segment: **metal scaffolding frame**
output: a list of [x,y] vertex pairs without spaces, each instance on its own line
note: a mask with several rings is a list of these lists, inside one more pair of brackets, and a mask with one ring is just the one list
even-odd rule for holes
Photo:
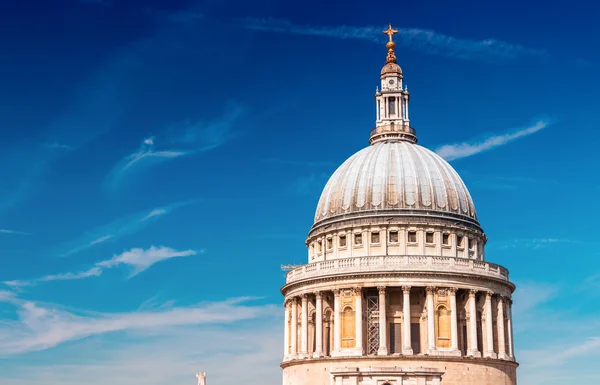
[[379,348],[379,296],[376,294],[372,295],[367,295],[367,355],[376,355]]

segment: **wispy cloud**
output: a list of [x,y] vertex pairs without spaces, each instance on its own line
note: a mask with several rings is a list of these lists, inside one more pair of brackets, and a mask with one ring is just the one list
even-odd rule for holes
[[[104,261],[97,264],[98,267],[111,268],[120,265],[127,265],[133,267],[134,269],[130,275],[130,277],[140,273],[156,263],[164,260],[179,257],[185,257],[195,255],[198,253],[194,250],[187,250],[179,251],[166,247],[155,247],[153,246],[146,250],[139,248],[134,248],[121,254],[115,256],[110,260]],[[203,253],[204,249],[199,252]]]
[[496,147],[502,146],[522,137],[530,135],[543,129],[549,125],[549,121],[541,120],[531,126],[523,129],[518,130],[513,132],[500,135],[494,135],[480,141],[466,142],[454,144],[443,145],[435,150],[436,153],[449,161],[457,159],[463,158],[487,151]]
[[[530,48],[517,44],[509,43],[494,39],[474,40],[453,37],[427,29],[411,28],[395,28],[399,31],[396,40],[400,44],[431,54],[471,60],[492,60],[500,58],[514,58],[518,56],[547,56],[546,50]],[[383,40],[382,35],[383,27],[322,26],[312,26],[295,24],[287,20],[267,18],[250,18],[242,20],[242,25],[247,29],[258,31],[267,31],[300,35],[319,36],[346,39],[357,39],[369,41],[381,44]]]
[[[219,325],[212,322],[166,327],[128,330],[119,332],[115,338],[110,338],[111,333],[62,345],[53,349],[36,353],[39,361],[33,362],[19,359],[4,360],[7,364],[0,363],[0,383],[8,385],[25,385],[39,383],[47,385],[77,385],[83,383],[87,385],[125,385],[136,384],[155,385],[196,383],[194,373],[200,370],[207,371],[210,384],[225,384],[241,382],[248,385],[273,384],[281,381],[281,345],[279,336],[283,333],[280,311],[271,307],[256,306],[247,311],[238,309],[239,305],[231,307],[233,320]],[[231,370],[231,362],[235,362],[236,371]]]
[[186,307],[173,307],[160,310],[123,313],[71,312],[55,305],[42,304],[31,301],[20,301],[16,312],[18,319],[14,321],[6,321],[0,324],[0,355],[5,356],[34,351],[49,349],[66,342],[80,340],[91,336],[117,332],[146,331],[158,331],[167,328],[179,326],[207,324],[226,324],[238,321],[278,315],[281,311],[277,305],[254,306],[246,304],[249,298],[237,298],[221,302],[207,303]]
[[30,233],[25,232],[17,231],[6,229],[0,229],[0,234],[5,234],[22,235],[30,235]]
[[50,142],[48,143],[44,143],[44,147],[51,149],[66,150],[70,151],[74,149],[74,147],[66,144],[62,144],[57,142]]
[[211,150],[221,146],[237,136],[236,126],[246,109],[236,101],[230,101],[226,109],[226,113],[209,121],[185,121],[173,124],[163,130],[163,142],[159,141],[159,137],[152,136],[144,139],[139,149],[120,160],[113,168],[107,176],[107,184],[111,190],[116,190],[124,180],[136,170],[169,160]]
[[31,286],[44,282],[74,280],[100,276],[104,270],[124,265],[130,267],[131,271],[128,277],[128,279],[144,271],[153,265],[164,260],[180,257],[186,257],[204,253],[204,250],[197,251],[189,249],[180,251],[164,246],[158,247],[152,246],[146,250],[139,248],[133,248],[120,254],[116,255],[111,259],[98,262],[93,267],[83,271],[77,272],[70,272],[43,276],[41,278],[29,280],[14,280],[2,282],[8,286],[17,289],[24,287]]
[[185,201],[183,202],[177,202],[166,206],[145,211],[126,216],[92,230],[83,236],[60,247],[58,254],[63,257],[72,255],[109,241],[114,241],[126,235],[136,232],[149,225],[161,217],[169,213],[178,208],[194,203],[194,201]]
[[571,359],[579,357],[583,355],[589,355],[592,353],[596,353],[593,355],[600,357],[600,336],[595,336],[582,340],[580,340],[575,343],[570,343],[560,347],[556,346],[533,350],[523,350],[520,354],[529,367],[540,367],[560,365]]
[[512,248],[522,248],[537,249],[549,246],[555,246],[561,244],[577,243],[572,240],[560,238],[531,238],[529,239],[514,239],[505,241],[501,241],[490,243],[491,248],[496,247],[503,249]]

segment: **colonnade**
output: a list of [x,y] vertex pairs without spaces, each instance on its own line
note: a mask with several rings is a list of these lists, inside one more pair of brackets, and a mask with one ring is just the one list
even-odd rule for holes
[[[513,346],[511,301],[508,297],[488,291],[480,291],[472,289],[433,287],[420,287],[401,286],[402,348],[394,348],[394,354],[410,355],[417,354],[484,357],[513,360]],[[335,289],[331,291],[308,293],[286,298],[285,304],[284,347],[284,360],[325,357],[374,355],[385,356],[390,354],[388,327],[388,291],[399,288],[379,286],[376,293],[372,288],[361,288]],[[333,315],[332,320],[325,320],[330,327],[333,323],[332,349],[325,349],[323,327],[326,312]],[[423,288],[425,293],[423,312],[411,310],[411,295],[423,296]],[[371,311],[368,320],[364,303],[366,290],[370,290],[371,304],[375,306],[375,297],[377,312]],[[412,336],[411,315],[413,319],[426,321],[426,327],[416,329],[420,335]],[[365,320],[372,323],[378,334],[378,342],[368,330]],[[419,345],[417,353],[413,337],[425,339],[424,350]],[[449,345],[440,335],[449,327]],[[311,335],[314,342],[309,350],[309,322],[313,328]],[[309,321],[309,302],[315,314]],[[354,336],[342,339],[342,327],[345,334]],[[459,324],[463,327],[459,341]],[[458,305],[457,292],[462,300]],[[370,339],[365,346],[364,336]],[[324,295],[330,300],[324,304]],[[419,304],[419,297],[412,302]],[[350,313],[350,318],[341,319]]]

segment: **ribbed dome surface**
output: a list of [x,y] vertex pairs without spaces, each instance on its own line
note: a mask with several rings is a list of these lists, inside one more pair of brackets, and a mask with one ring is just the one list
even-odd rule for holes
[[426,210],[457,214],[476,220],[475,206],[463,181],[453,168],[443,159],[433,152],[419,145],[403,141],[377,143],[358,152],[345,161],[334,173],[326,184],[319,201],[315,216],[315,223],[335,216],[377,210]]

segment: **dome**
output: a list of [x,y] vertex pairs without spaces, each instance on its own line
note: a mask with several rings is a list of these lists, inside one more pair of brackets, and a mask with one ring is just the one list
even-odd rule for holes
[[393,74],[394,75],[402,75],[402,71],[400,66],[397,63],[391,62],[390,63],[386,63],[383,67],[381,71],[381,76]]
[[362,213],[370,215],[378,211],[385,211],[385,215],[393,215],[397,213],[430,214],[435,213],[464,219],[477,223],[475,208],[471,197],[463,181],[454,169],[443,159],[433,152],[419,145],[404,141],[387,141],[374,144],[356,153],[347,160],[336,170],[327,183],[318,202],[315,218],[315,223],[335,217]]

